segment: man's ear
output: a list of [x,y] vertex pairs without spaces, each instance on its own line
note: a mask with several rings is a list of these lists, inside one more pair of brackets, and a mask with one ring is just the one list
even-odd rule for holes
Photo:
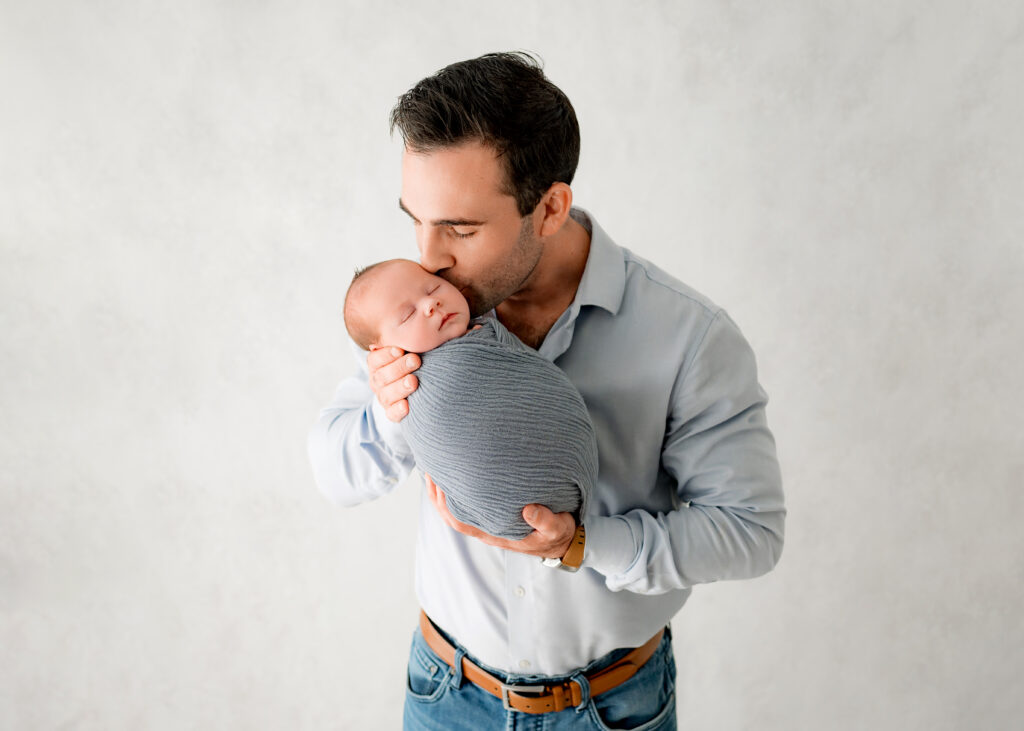
[[538,234],[542,236],[549,236],[558,232],[562,227],[569,216],[572,205],[572,192],[570,186],[563,182],[555,182],[543,195],[538,205],[538,210],[541,217]]

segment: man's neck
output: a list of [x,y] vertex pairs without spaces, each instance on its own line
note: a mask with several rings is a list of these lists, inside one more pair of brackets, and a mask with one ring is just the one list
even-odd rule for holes
[[558,233],[546,239],[544,251],[533,274],[524,287],[499,304],[496,309],[499,319],[506,328],[531,348],[537,349],[554,323],[573,301],[584,272],[590,249],[590,233],[570,216]]

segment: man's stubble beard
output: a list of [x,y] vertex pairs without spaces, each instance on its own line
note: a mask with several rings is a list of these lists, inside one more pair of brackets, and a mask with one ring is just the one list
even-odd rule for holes
[[532,227],[532,216],[526,215],[523,219],[514,250],[513,259],[499,270],[485,283],[467,283],[454,281],[443,274],[441,275],[458,288],[467,299],[471,317],[479,317],[497,307],[500,303],[520,290],[533,273],[540,259],[542,249],[533,234]]

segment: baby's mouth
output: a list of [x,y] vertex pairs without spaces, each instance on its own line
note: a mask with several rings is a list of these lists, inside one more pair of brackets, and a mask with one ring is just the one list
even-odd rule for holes
[[448,322],[450,320],[457,314],[453,312],[448,314],[443,317],[439,327],[439,329],[443,328]]

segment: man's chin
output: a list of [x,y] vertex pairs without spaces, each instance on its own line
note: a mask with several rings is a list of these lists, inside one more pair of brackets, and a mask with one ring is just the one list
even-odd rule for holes
[[472,318],[480,317],[487,314],[497,306],[501,300],[493,301],[493,297],[485,298],[470,285],[460,286],[456,285],[460,292],[465,298],[468,304],[470,316]]
[[471,319],[486,315],[494,309],[496,305],[482,306],[478,306],[471,302],[470,305],[469,311]]
[[460,291],[466,299],[469,307],[469,312],[471,319],[482,316],[494,308],[491,306],[486,306],[487,302],[482,302],[475,292],[466,288],[460,289]]

